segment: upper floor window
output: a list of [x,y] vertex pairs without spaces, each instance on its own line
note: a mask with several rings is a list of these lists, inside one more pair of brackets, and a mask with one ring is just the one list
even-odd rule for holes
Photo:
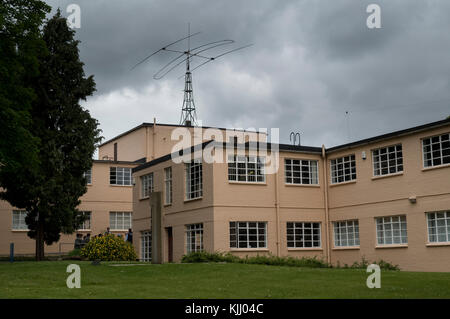
[[28,227],[25,221],[25,217],[26,217],[28,212],[24,210],[13,210],[12,215],[12,229],[15,230],[28,230]]
[[253,156],[240,156],[232,155],[228,157],[228,181],[251,182],[265,182],[265,174],[264,169],[265,159],[261,157]]
[[168,167],[164,169],[165,181],[165,204],[171,204],[172,202],[172,168],[170,167]]
[[424,167],[429,167],[442,165],[446,164],[450,164],[450,133],[444,134],[432,137],[422,139],[423,153]]
[[427,213],[428,227],[428,232],[429,242],[432,243],[446,242],[450,242],[450,211],[445,211],[441,212],[435,212]]
[[110,212],[110,229],[113,230],[127,230],[132,227],[132,213],[130,212]]
[[331,181],[333,184],[356,180],[356,173],[355,154],[338,158],[331,160],[331,176],[332,180]]
[[287,184],[318,184],[318,160],[311,160],[289,159],[285,159],[285,180]]
[[110,167],[110,184],[113,185],[131,185],[132,183],[131,172],[131,168],[125,167]]
[[185,169],[186,195],[186,199],[193,199],[202,197],[203,194],[202,189],[202,164],[201,160],[197,159],[185,164]]
[[152,173],[142,176],[141,177],[141,197],[148,197],[151,192],[153,192],[154,188],[153,177],[153,173]]
[[91,228],[91,212],[89,211],[84,211],[80,213],[84,216],[85,216],[85,218],[84,222],[83,222],[78,230],[90,230]]
[[83,177],[86,178],[86,184],[90,185],[91,183],[92,185],[92,168],[83,173]]
[[309,222],[287,222],[287,248],[304,248],[321,247],[321,238],[320,223],[316,222],[313,223]]
[[230,248],[267,248],[267,222],[230,222]]
[[381,217],[376,219],[377,229],[377,241],[378,245],[404,244],[408,244],[407,231],[407,227],[406,216],[397,216]]
[[358,220],[350,220],[346,221],[340,221],[334,222],[334,247],[345,247],[358,246],[360,245],[359,232],[359,224]]
[[373,162],[374,176],[378,176],[396,173],[403,171],[403,164],[402,145],[398,143],[398,145],[380,148],[378,149],[372,150]]

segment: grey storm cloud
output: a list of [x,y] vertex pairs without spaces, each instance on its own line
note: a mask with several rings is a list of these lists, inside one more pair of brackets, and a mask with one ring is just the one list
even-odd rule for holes
[[[280,142],[289,143],[289,132],[302,132],[302,144],[327,147],[347,142],[442,119],[450,114],[450,92],[449,88],[450,66],[450,2],[426,0],[406,1],[356,0],[254,1],[207,0],[201,1],[165,1],[110,0],[70,1],[47,1],[53,8],[53,14],[58,6],[66,16],[65,9],[72,2],[81,7],[81,27],[75,35],[81,41],[80,52],[87,74],[94,74],[98,91],[84,104],[99,121],[107,139],[145,121],[150,122],[155,117],[161,122],[178,123],[183,96],[183,65],[167,75],[163,80],[157,81],[152,78],[153,74],[174,56],[169,54],[158,54],[132,71],[131,67],[147,55],[166,44],[185,36],[190,21],[192,33],[202,31],[200,35],[192,38],[192,46],[223,39],[232,39],[236,41],[231,48],[253,43],[251,47],[231,54],[206,65],[193,73],[194,94],[198,115],[204,125],[224,127],[257,128],[280,128]],[[381,29],[367,29],[367,5],[375,3],[381,7]]]

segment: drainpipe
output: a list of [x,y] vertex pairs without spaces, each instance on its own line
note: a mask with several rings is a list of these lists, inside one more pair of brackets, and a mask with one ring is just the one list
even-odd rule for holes
[[326,253],[327,263],[331,263],[331,250],[330,235],[329,214],[328,191],[328,180],[327,163],[327,159],[324,145],[322,145],[322,149],[323,169],[323,179],[325,203],[325,235],[327,249],[326,247]]
[[154,117],[153,121],[153,125],[152,142],[152,159],[155,159],[155,144],[156,128],[156,118]]
[[[276,218],[276,229],[277,243],[276,241],[277,247],[277,257],[280,257],[280,225],[279,212],[280,208],[279,197],[279,193],[278,172],[278,168],[275,173],[275,198]],[[276,155],[274,156],[280,156],[278,155],[280,154]]]

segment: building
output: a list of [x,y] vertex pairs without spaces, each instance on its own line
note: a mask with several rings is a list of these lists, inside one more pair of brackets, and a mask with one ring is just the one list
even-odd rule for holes
[[[136,183],[133,189],[133,223],[135,249],[142,260],[149,260],[151,256],[152,226],[150,205],[153,198],[161,196],[161,226],[154,231],[158,236],[163,262],[179,261],[184,254],[200,250],[230,252],[239,256],[266,254],[281,256],[316,256],[334,264],[349,265],[364,258],[370,261],[381,259],[399,265],[401,269],[415,271],[450,271],[450,121],[448,119],[327,149],[314,147],[267,144],[237,143],[231,147],[232,154],[222,151],[231,144],[214,141],[200,144],[186,162],[173,162],[182,155],[178,152],[168,153],[133,168],[133,177]],[[264,163],[279,161],[279,170],[267,173]],[[201,153],[207,149],[214,154],[216,162],[205,161]],[[258,146],[267,149],[267,153],[256,153]]]

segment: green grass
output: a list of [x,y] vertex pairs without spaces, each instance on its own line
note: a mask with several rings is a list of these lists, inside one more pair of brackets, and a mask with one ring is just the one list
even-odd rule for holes
[[[114,262],[103,262],[97,267],[88,262],[76,261],[45,261],[38,263],[34,262],[0,263],[0,298],[240,298],[414,298],[450,298],[450,273],[421,273],[397,271],[381,271],[381,289],[370,289],[366,287],[366,279],[369,274],[363,270],[355,269],[303,268],[294,267],[220,263],[144,265],[131,266],[114,266]],[[66,287],[66,268],[71,262],[81,266],[81,289],[70,289]]]

